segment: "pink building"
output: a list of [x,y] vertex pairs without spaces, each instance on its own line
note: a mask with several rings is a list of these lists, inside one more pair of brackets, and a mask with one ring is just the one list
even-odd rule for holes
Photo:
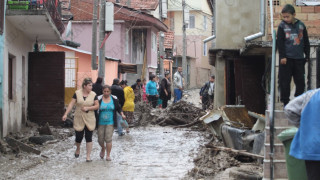
[[[114,30],[106,41],[105,55],[114,58],[119,59],[124,63],[137,65],[137,73],[124,73],[122,78],[128,80],[129,85],[134,83],[139,78],[144,78],[148,79],[149,73],[155,73],[157,68],[157,33],[160,31],[167,31],[167,26],[152,15],[145,11],[138,10],[117,4],[114,4]],[[70,9],[67,16],[73,15],[72,27],[73,33],[73,41],[82,44],[78,49],[91,52],[92,40],[91,41],[92,33],[92,3],[86,3],[81,1],[71,0],[70,3]],[[154,4],[150,5],[149,10],[155,10],[158,6]],[[144,75],[142,75],[143,69],[145,68]],[[144,62],[147,65],[143,68]],[[71,37],[67,38],[71,40]],[[99,47],[98,43],[96,47]]]

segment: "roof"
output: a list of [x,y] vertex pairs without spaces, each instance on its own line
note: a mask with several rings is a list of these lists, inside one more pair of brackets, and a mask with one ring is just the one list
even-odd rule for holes
[[[58,46],[68,49],[78,52],[91,55],[92,53],[91,52],[78,49],[63,45],[56,44],[58,45],[56,46]],[[120,61],[120,59],[110,57],[106,56],[104,57],[108,60],[116,61]]]
[[[130,3],[131,4],[128,4],[128,0],[119,0],[119,3],[116,4],[118,4],[122,6],[126,6],[134,9],[143,10],[154,10],[158,7],[159,3],[159,0],[131,0]],[[117,3],[115,2],[118,0],[111,0],[109,2]]]
[[161,31],[167,32],[168,28],[165,24],[158,19],[151,15],[142,11],[131,8],[124,6],[122,6],[118,4],[114,4],[114,20],[121,20],[134,22],[134,26],[148,26],[153,25],[158,29]]

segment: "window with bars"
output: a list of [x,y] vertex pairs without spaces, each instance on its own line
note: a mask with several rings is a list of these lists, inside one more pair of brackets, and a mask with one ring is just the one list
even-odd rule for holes
[[189,17],[189,24],[187,24],[187,28],[191,29],[194,28],[195,28],[195,15],[190,14]]
[[[275,6],[280,5],[280,1],[278,0],[273,0],[273,5]],[[270,6],[270,1],[268,1],[268,6]]]

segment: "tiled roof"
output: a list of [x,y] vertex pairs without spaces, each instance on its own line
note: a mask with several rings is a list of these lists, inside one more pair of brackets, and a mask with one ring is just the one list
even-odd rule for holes
[[[128,0],[119,0],[119,4],[123,6],[127,6],[131,8],[145,10],[154,10],[158,7],[159,1],[160,0],[131,0],[130,4],[128,4]],[[111,0],[108,2],[112,2],[116,3],[117,0]]]

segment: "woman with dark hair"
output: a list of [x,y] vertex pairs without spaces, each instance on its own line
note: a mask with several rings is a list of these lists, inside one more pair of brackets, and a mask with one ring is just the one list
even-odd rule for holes
[[162,99],[162,108],[166,108],[167,106],[168,100],[172,99],[171,98],[171,83],[169,79],[170,75],[170,73],[168,72],[165,73],[165,79],[164,77],[161,81],[160,94],[160,99]]
[[101,148],[100,156],[102,160],[103,159],[106,151],[107,151],[107,155],[106,159],[107,161],[111,161],[110,155],[112,146],[112,137],[114,129],[117,125],[117,112],[121,115],[124,120],[126,117],[122,111],[120,106],[119,103],[118,99],[115,98],[111,96],[111,87],[107,85],[106,85],[104,86],[103,87],[103,95],[101,100],[100,101],[99,116],[98,137],[98,141]]
[[93,85],[92,92],[93,90],[96,94],[98,96],[102,95],[102,81],[103,81],[102,77],[98,77],[96,81]]
[[122,80],[120,83],[120,86],[123,88],[124,92],[124,97],[125,101],[123,106],[122,109],[124,113],[127,118],[127,122],[130,124],[133,123],[134,119],[134,114],[133,114],[135,106],[134,102],[135,96],[134,92],[132,88],[132,87],[127,85],[127,81],[126,80]]
[[156,80],[155,75],[151,74],[149,78],[149,81],[146,86],[146,93],[149,103],[151,103],[153,108],[156,108],[158,102],[158,98],[159,94],[157,88],[157,83],[155,82]]
[[99,107],[99,102],[97,98],[96,93],[92,91],[92,82],[91,78],[85,78],[82,84],[82,88],[76,91],[65,113],[62,118],[63,121],[65,121],[69,112],[70,112],[74,105],[76,105],[76,108],[74,116],[74,121],[73,126],[75,130],[76,140],[76,146],[75,157],[78,158],[80,153],[80,147],[84,134],[85,134],[87,154],[86,155],[86,162],[91,162],[92,161],[90,157],[92,149],[92,137],[93,131],[96,126],[96,122],[94,110],[97,110]]

